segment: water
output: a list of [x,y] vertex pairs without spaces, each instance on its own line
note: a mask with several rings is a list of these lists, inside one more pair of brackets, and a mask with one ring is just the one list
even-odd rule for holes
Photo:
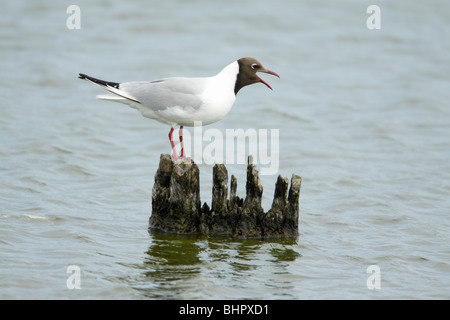
[[[66,25],[68,1],[23,2],[3,1],[0,29],[0,281],[1,299],[243,299],[450,299],[450,223],[450,118],[449,97],[450,5],[444,1],[421,3],[377,1],[381,9],[381,30],[368,30],[366,9],[372,2],[278,1],[271,4],[258,1],[230,1],[222,5],[201,1],[189,1],[77,2],[81,9],[81,30],[69,30]],[[242,89],[229,116],[209,128],[253,128],[280,129],[280,174],[289,177],[294,173],[303,177],[300,201],[300,237],[287,241],[266,241],[169,235],[147,230],[151,207],[151,190],[160,154],[169,152],[168,127],[141,117],[137,112],[122,105],[92,99],[103,91],[76,78],[79,71],[111,81],[150,80],[170,76],[210,76],[241,56],[254,56],[282,77],[263,77],[275,89],[271,91],[261,84]],[[201,164],[202,201],[210,202],[212,167]],[[68,265],[78,265],[81,271],[81,290],[68,290]],[[380,267],[380,289],[368,290],[366,269],[372,264]],[[269,209],[276,175],[262,177],[264,192],[263,207]],[[243,196],[245,165],[228,165],[228,170],[238,178],[238,193]]]

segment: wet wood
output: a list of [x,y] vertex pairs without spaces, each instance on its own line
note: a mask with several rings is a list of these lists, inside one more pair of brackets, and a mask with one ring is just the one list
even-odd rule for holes
[[292,174],[290,188],[288,179],[279,176],[276,182],[273,201],[270,210],[265,212],[261,205],[263,188],[257,171],[250,155],[247,168],[246,194],[244,200],[236,194],[237,186],[237,180],[232,174],[228,190],[228,172],[225,164],[216,164],[213,169],[212,203],[210,208],[205,202],[201,207],[200,193],[199,168],[189,160],[183,159],[173,162],[170,155],[161,155],[159,167],[155,176],[155,182],[152,192],[152,213],[150,219],[150,227],[169,232],[182,234],[197,233],[208,235],[220,235],[246,239],[251,238],[265,239],[272,238],[292,238],[298,236],[299,202],[301,183],[301,177]]

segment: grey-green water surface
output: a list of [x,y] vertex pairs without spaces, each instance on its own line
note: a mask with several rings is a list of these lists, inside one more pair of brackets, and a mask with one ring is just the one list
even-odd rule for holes
[[[8,1],[2,1],[0,32],[0,299],[53,299],[382,299],[450,299],[450,160],[450,63],[449,4],[445,1],[377,1],[381,11],[381,30],[370,30],[366,27],[368,1],[224,1],[76,1],[81,10],[81,30],[67,29],[69,1]],[[168,235],[147,230],[151,207],[151,191],[160,153],[169,153],[168,127],[142,117],[137,111],[122,105],[93,99],[104,91],[76,78],[79,72],[112,81],[151,80],[172,76],[211,76],[229,63],[243,56],[253,56],[282,77],[262,76],[275,89],[271,91],[261,84],[242,89],[229,116],[205,129],[280,129],[279,174],[289,177],[294,173],[303,177],[300,199],[300,236],[291,241],[267,241]],[[202,201],[210,202],[212,166],[201,164]],[[263,207],[269,209],[277,175],[261,177],[264,190]],[[245,165],[233,164],[227,169],[238,178],[238,195],[244,197]],[[380,267],[380,288],[372,290],[367,287],[369,265]],[[80,289],[70,289],[68,267],[74,264],[80,268]]]

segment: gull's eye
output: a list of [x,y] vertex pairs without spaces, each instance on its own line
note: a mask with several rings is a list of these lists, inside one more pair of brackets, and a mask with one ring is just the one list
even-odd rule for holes
[[255,63],[251,65],[252,70],[253,69],[255,69],[259,68],[259,65]]

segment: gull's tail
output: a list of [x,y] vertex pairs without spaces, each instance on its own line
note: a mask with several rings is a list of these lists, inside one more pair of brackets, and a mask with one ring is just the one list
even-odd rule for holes
[[139,101],[126,92],[120,89],[120,83],[115,82],[111,82],[102,80],[80,73],[79,76],[80,79],[86,80],[102,87],[116,95],[98,95],[97,98],[99,99],[110,100],[120,102],[128,104],[129,100],[139,103],[141,102]]

